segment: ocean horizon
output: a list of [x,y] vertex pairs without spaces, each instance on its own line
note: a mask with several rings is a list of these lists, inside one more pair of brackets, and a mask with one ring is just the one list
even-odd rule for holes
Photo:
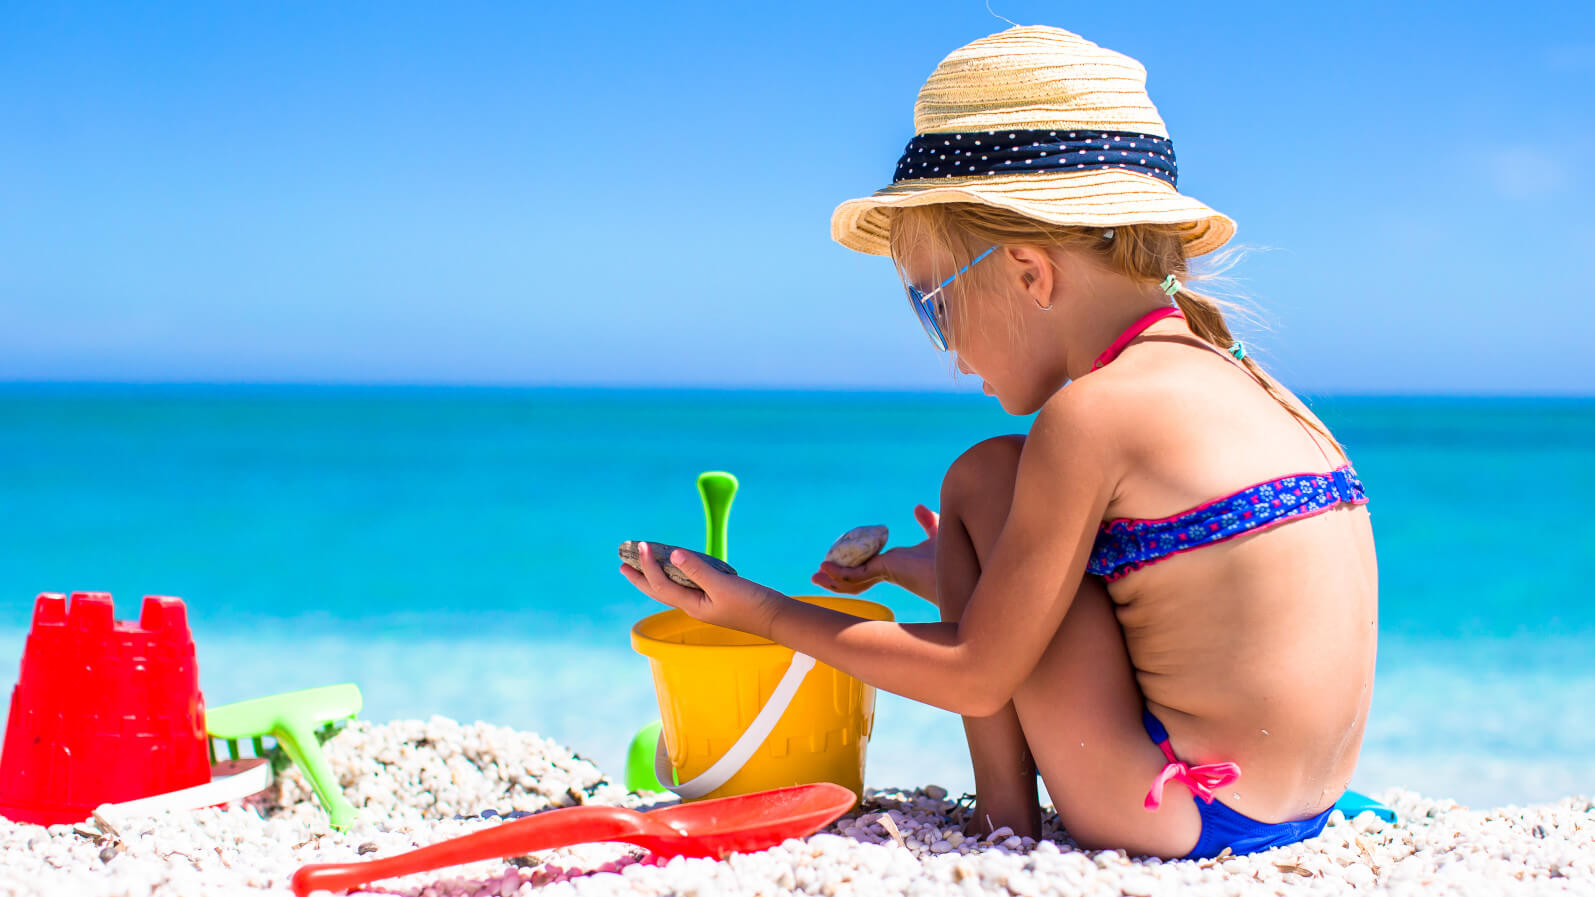
[[[891,391],[556,388],[391,385],[0,383],[0,461],[8,513],[0,530],[0,686],[13,684],[35,594],[108,590],[127,620],[144,594],[179,595],[188,605],[208,704],[342,681],[359,683],[372,721],[440,715],[534,730],[572,747],[618,778],[630,733],[658,715],[646,661],[629,649],[629,625],[660,609],[614,573],[616,542],[641,537],[699,547],[704,536],[696,473],[729,469],[742,483],[731,513],[729,557],[743,575],[795,595],[814,591],[806,579],[835,535],[857,524],[887,523],[899,538],[914,535],[913,504],[932,504],[945,466],[972,442],[1028,426],[979,394]],[[1421,396],[1313,395],[1306,398],[1346,446],[1368,489],[1381,569],[1381,643],[1373,709],[1354,786],[1371,792],[1399,786],[1477,806],[1532,803],[1595,790],[1595,719],[1575,708],[1595,706],[1595,606],[1587,598],[1595,550],[1595,397]],[[870,749],[868,785],[942,784],[955,793],[972,785],[958,717],[883,693]],[[906,620],[933,618],[931,606],[891,586],[865,592]]]

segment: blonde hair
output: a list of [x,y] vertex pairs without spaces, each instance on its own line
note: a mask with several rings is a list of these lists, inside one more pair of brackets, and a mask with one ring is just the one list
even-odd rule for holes
[[[1106,267],[1136,281],[1159,284],[1171,273],[1183,283],[1174,296],[1193,334],[1228,354],[1235,342],[1224,315],[1224,308],[1255,320],[1255,315],[1237,303],[1196,292],[1184,284],[1191,280],[1217,280],[1216,275],[1192,275],[1178,225],[1148,223],[1116,226],[1107,240],[1104,228],[1055,225],[1003,209],[976,203],[934,203],[895,210],[890,230],[891,253],[906,284],[909,278],[902,262],[914,247],[928,246],[937,260],[951,259],[951,270],[934,272],[938,284],[989,246],[1025,244],[1093,253]],[[1344,458],[1345,450],[1327,430],[1287,396],[1285,389],[1248,354],[1239,363],[1286,411],[1328,440]],[[960,276],[956,284],[960,291],[995,287],[995,266],[975,266]],[[947,325],[949,346],[967,319],[969,303],[950,303]],[[1238,256],[1232,253],[1220,260],[1220,271],[1233,265]]]

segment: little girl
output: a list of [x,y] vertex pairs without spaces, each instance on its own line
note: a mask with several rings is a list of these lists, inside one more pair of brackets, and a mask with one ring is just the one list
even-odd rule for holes
[[889,187],[836,209],[832,235],[846,247],[894,258],[924,330],[1013,415],[1037,413],[1029,433],[979,442],[953,463],[942,482],[939,514],[916,512],[931,538],[849,570],[825,563],[814,581],[845,593],[890,580],[937,604],[943,623],[871,622],[798,601],[678,554],[672,558],[704,591],[674,585],[646,552],[642,573],[620,569],[637,588],[697,619],[770,638],[873,685],[963,715],[976,782],[975,831],[1006,825],[1031,836],[1039,832],[1038,770],[1065,827],[1080,845],[1168,857],[1206,857],[1291,843],[1319,833],[1355,766],[1371,696],[1376,644],[1377,572],[1365,492],[1338,443],[1294,395],[1266,374],[1231,335],[1216,302],[1186,288],[1188,258],[1218,249],[1234,233],[1233,221],[1177,191],[1174,151],[1136,61],[1057,28],[1015,27],[957,49],[936,68],[915,103],[915,131]]

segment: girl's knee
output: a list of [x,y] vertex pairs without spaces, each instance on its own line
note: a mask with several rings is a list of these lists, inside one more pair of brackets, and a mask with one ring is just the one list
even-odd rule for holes
[[944,476],[941,493],[942,506],[959,505],[975,498],[990,500],[996,497],[1006,498],[1005,504],[1011,504],[1012,489],[1025,439],[1023,435],[1013,434],[986,439],[969,448],[954,461]]

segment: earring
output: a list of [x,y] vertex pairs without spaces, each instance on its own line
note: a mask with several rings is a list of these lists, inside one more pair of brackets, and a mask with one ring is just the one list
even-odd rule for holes
[[[1034,275],[1027,272],[1022,275],[1026,286],[1029,286],[1035,279]],[[1043,306],[1037,303],[1037,306],[1043,311],[1050,311],[1054,307],[1050,304]]]

